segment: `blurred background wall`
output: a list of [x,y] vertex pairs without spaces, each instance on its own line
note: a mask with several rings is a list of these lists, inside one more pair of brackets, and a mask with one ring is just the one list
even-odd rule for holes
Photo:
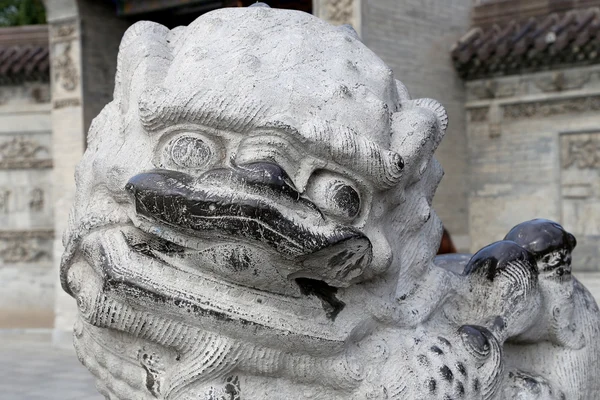
[[487,0],[474,7],[471,14],[472,27],[452,46],[451,55],[457,73],[465,81],[467,153],[469,164],[469,231],[472,252],[492,241],[500,239],[517,222],[537,217],[548,218],[559,222],[578,239],[578,243],[573,256],[573,271],[598,297],[600,290],[598,277],[600,249],[600,2],[595,0],[511,0],[495,1]]
[[[600,228],[600,0],[272,0],[268,5],[310,12],[335,24],[352,24],[366,45],[387,62],[414,97],[438,98],[447,108],[450,119],[448,133],[436,155],[446,172],[433,204],[459,252],[472,252],[503,237],[514,224],[537,217],[555,219],[576,235],[579,241],[575,254],[574,271],[596,294],[600,294],[598,267]],[[9,26],[0,29],[0,224],[0,328],[31,327],[54,329],[56,343],[69,343],[75,310],[74,301],[58,287],[58,263],[63,250],[61,240],[74,194],[74,169],[85,148],[86,131],[93,119],[112,98],[118,46],[125,29],[138,20],[153,20],[171,28],[189,23],[202,14],[216,8],[248,6],[253,0],[43,0],[0,0],[0,25]]]
[[52,241],[54,228],[52,194],[52,135],[49,72],[48,29],[45,24],[0,28],[0,283],[0,326],[51,326],[53,322],[53,312],[55,281],[52,265],[53,256]]

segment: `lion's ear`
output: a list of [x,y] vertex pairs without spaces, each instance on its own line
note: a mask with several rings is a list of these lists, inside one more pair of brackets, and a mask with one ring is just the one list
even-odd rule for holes
[[127,113],[131,105],[136,105],[139,96],[145,88],[157,85],[162,82],[172,61],[172,55],[169,44],[169,29],[159,24],[147,21],[141,21],[131,26],[126,32],[120,44],[115,82],[114,99],[118,104],[122,113]]

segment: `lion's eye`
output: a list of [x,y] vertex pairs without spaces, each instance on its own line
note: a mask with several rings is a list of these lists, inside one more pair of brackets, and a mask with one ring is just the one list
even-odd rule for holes
[[332,173],[324,171],[318,171],[311,179],[307,187],[306,193],[311,200],[320,208],[322,212],[328,215],[339,218],[347,222],[351,221],[359,214],[361,207],[361,201],[360,196],[357,190],[348,180]]
[[193,170],[204,169],[213,165],[219,160],[219,149],[211,139],[197,134],[183,134],[175,137],[168,141],[164,149],[164,158],[167,163],[171,163],[180,168]]

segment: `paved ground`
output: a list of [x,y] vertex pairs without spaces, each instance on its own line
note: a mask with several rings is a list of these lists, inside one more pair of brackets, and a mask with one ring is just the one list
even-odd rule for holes
[[96,392],[93,378],[79,362],[72,349],[58,349],[51,346],[49,333],[35,333],[23,331],[0,331],[0,399],[5,400],[102,400],[102,396]]

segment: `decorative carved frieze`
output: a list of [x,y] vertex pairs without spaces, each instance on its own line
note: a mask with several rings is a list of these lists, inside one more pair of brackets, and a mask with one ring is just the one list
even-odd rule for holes
[[4,214],[8,214],[10,209],[9,202],[10,197],[11,195],[11,191],[7,189],[0,189],[0,213]]
[[52,42],[68,40],[69,41],[75,38],[77,33],[77,20],[69,20],[56,23],[50,24],[50,39]]
[[38,212],[43,210],[44,206],[44,191],[40,188],[35,188],[31,190],[29,203],[29,207],[31,211],[33,211]]
[[2,259],[4,263],[16,263],[35,262],[43,260],[51,261],[51,253],[37,245],[37,243],[30,240],[24,241],[13,239],[6,242],[4,247],[0,251],[0,259]]
[[45,261],[52,261],[52,241],[54,237],[54,230],[33,230],[31,231],[0,231],[0,259],[3,264],[10,264],[27,263]]
[[327,0],[327,11],[328,19],[331,23],[338,24],[351,24],[353,19],[354,11],[353,13],[354,0]]
[[545,118],[565,114],[575,114],[600,110],[600,96],[590,96],[586,97],[558,99],[547,101],[529,102],[510,104],[502,106],[503,114],[505,120],[516,120],[541,117]]
[[10,140],[0,144],[0,156],[4,159],[9,159],[26,158],[24,159],[34,158],[41,152],[48,153],[48,149],[46,147],[42,146],[30,139],[25,137],[20,136],[18,137],[14,137]]
[[486,107],[480,107],[472,108],[468,110],[469,117],[469,121],[472,122],[483,122],[487,121],[489,112],[489,107],[485,106]]
[[0,143],[0,169],[15,169],[38,168],[48,168],[52,167],[52,161],[50,157],[50,150],[46,146],[41,144],[30,137],[24,136],[16,136]]
[[563,168],[575,167],[579,169],[600,169],[600,133],[595,133],[593,134],[576,134],[562,135],[561,140],[562,158],[561,163]]
[[581,89],[584,85],[590,81],[592,74],[591,72],[566,73],[563,71],[559,71],[551,74],[542,76],[534,80],[533,81],[537,88],[544,92],[554,92],[559,91]]
[[76,26],[74,22],[69,22],[69,23],[53,25],[52,27],[53,37],[55,39],[59,38],[63,38],[71,36],[76,32]]
[[495,93],[496,87],[495,82],[491,80],[487,80],[483,81],[480,81],[476,83],[471,83],[467,85],[468,92],[473,98],[478,99],[490,99],[495,97]]
[[599,189],[600,157],[600,130],[590,132],[572,132],[560,134],[560,192],[561,218],[569,223],[572,230],[577,236],[577,261],[576,265],[579,270],[597,271],[599,251],[598,246],[598,238],[600,234],[600,193]]
[[72,43],[67,43],[62,49],[60,55],[55,56],[53,62],[53,71],[55,82],[55,84],[59,85],[67,91],[72,92],[78,87],[79,79],[79,74],[72,57],[71,53]]
[[27,184],[23,186],[14,185],[15,184],[1,187],[0,188],[0,215],[5,215],[17,213],[36,213],[44,211],[44,208],[46,204],[46,189],[41,187],[34,187],[32,188]]
[[35,104],[44,104],[50,102],[50,88],[48,84],[43,82],[32,82],[22,83],[22,82],[16,85],[0,86],[0,106],[2,105],[20,102],[20,103]]
[[514,96],[519,92],[519,82],[503,82],[495,80],[485,80],[474,83],[468,84],[468,89],[470,97],[481,100],[497,98],[502,98]]
[[538,95],[542,93],[558,93],[568,91],[591,89],[597,89],[600,82],[600,73],[597,66],[595,67],[566,69],[562,71],[547,72],[527,74],[516,77],[503,77],[483,79],[467,82],[466,87],[469,101],[478,100],[500,99],[514,97],[518,98],[522,96],[533,95]]
[[52,96],[55,109],[79,105],[81,100],[73,97],[78,95],[77,91],[80,87],[81,73],[80,68],[79,51],[78,20],[69,20],[56,23],[51,25],[50,30],[51,54],[51,70],[53,83]]

